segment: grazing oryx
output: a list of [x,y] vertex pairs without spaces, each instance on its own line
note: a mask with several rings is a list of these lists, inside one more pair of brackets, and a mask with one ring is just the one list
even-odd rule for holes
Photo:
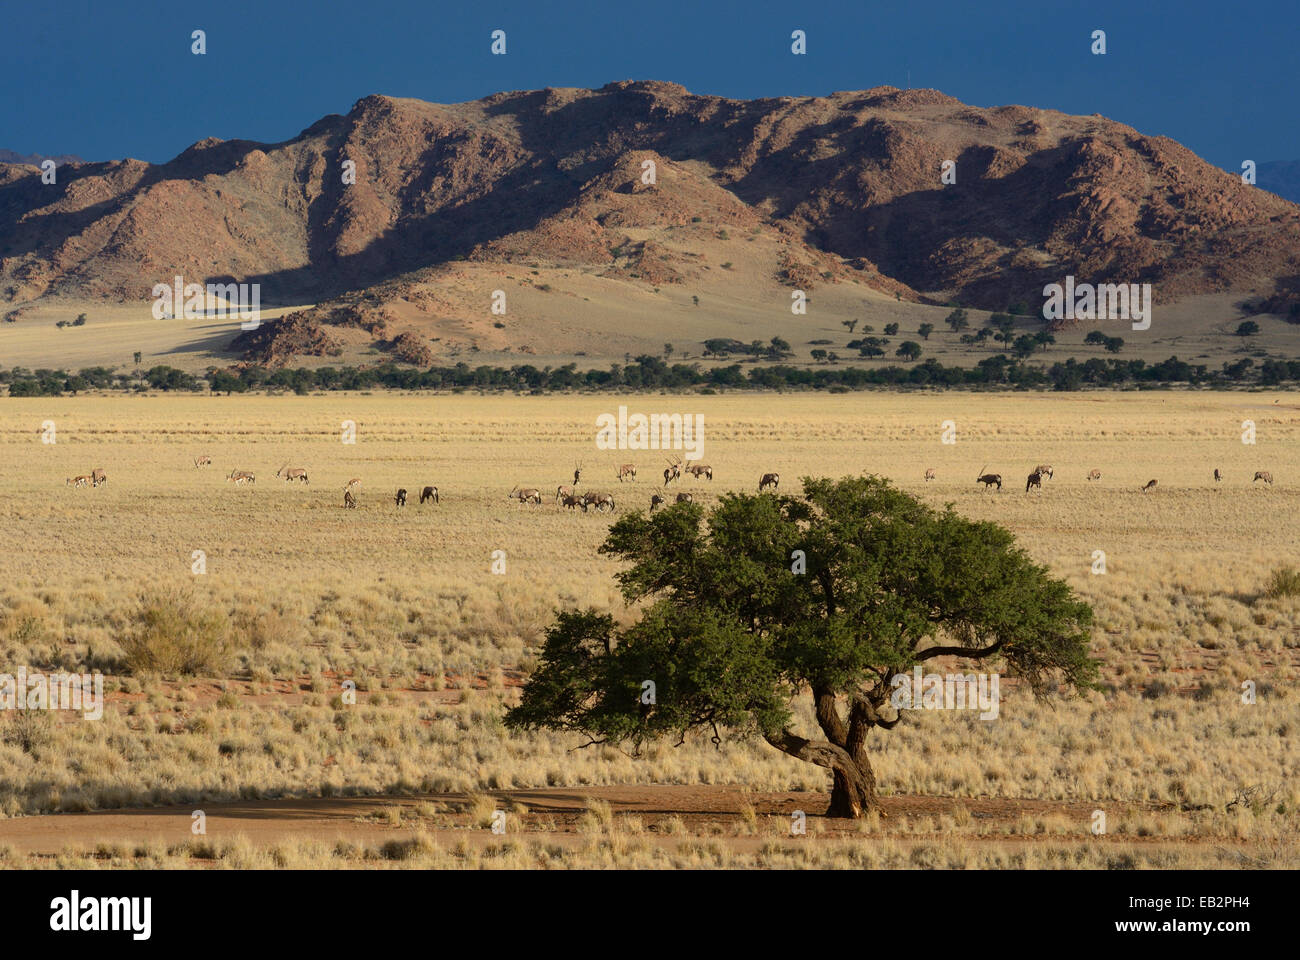
[[703,464],[693,464],[686,467],[686,472],[691,474],[695,480],[699,480],[702,476],[711,481],[713,480],[713,472],[711,466]]
[[351,478],[345,486],[348,489],[352,489],[361,486],[361,478]]
[[603,512],[607,509],[611,511],[615,510],[615,502],[611,494],[605,493],[589,493],[584,496],[587,506],[594,506],[598,511]]
[[1053,467],[1049,464],[1040,464],[1034,468],[1033,472],[1039,474],[1041,478],[1044,476],[1050,479],[1053,477]]
[[1220,471],[1217,467],[1214,471],[1214,481],[1217,483],[1221,482],[1222,476]]
[[402,507],[406,505],[407,496],[407,492],[405,488],[399,488],[395,495],[395,503],[396,507]]
[[255,477],[253,473],[246,471],[232,471],[226,480],[237,484],[246,483],[255,483]]
[[1156,479],[1152,479],[1145,484],[1141,489],[1144,493],[1156,487],[1158,482]]
[[652,514],[656,508],[662,506],[664,503],[664,499],[660,494],[655,494],[651,496],[650,511]]
[[350,489],[345,488],[344,493],[344,507],[355,509],[356,505],[356,501]]
[[930,481],[935,479],[937,475],[935,468],[927,468],[924,475],[924,481]]
[[666,487],[672,480],[681,478],[681,459],[667,459],[669,466],[663,471],[664,481]]
[[693,497],[691,493],[685,492],[681,492],[676,495],[676,502],[679,503],[687,502],[688,503],[693,502]]
[[1026,493],[1033,487],[1041,488],[1042,475],[1038,470],[1028,475],[1026,489]]
[[438,488],[435,486],[425,486],[422,490],[419,497],[419,503],[423,504],[431,499],[435,504],[440,502]]
[[766,473],[760,478],[759,489],[761,493],[768,485],[775,489],[779,488],[779,474],[775,473]]
[[1266,484],[1271,486],[1273,482],[1273,478],[1270,472],[1266,471],[1259,471],[1255,473],[1252,483],[1259,480],[1264,480]]
[[1101,479],[1101,471],[1097,469],[1092,469],[1087,476],[1087,480],[1090,481],[1097,480]]
[[196,469],[205,466],[209,466],[212,464],[212,460],[210,456],[203,455],[194,458],[194,465]]
[[561,502],[563,506],[571,510],[581,507],[585,513],[588,511],[587,500],[585,496],[580,496],[573,494],[568,494],[563,497]]
[[65,481],[65,485],[76,486],[84,486],[92,480],[87,474],[73,478],[67,478]]
[[992,486],[996,484],[998,490],[1000,491],[1002,484],[1002,479],[1000,474],[987,474],[982,472],[977,478],[977,482],[984,483],[986,492]]
[[580,461],[575,464],[573,480],[572,485],[563,485],[557,486],[556,497],[556,503],[560,502],[569,497],[576,497],[576,488],[580,480],[582,465]]
[[635,482],[636,476],[636,468],[634,464],[630,463],[626,463],[619,466],[617,473],[617,479],[621,482],[628,478]]
[[540,491],[535,488],[520,489],[517,484],[508,495],[507,499],[513,499],[517,500],[521,503],[527,503],[529,502],[541,504],[542,500]]
[[92,486],[96,487],[106,482],[107,478],[105,472],[99,468],[93,469],[91,474]]
[[309,483],[307,472],[304,468],[289,468],[286,463],[276,474],[277,478],[282,478],[286,483],[298,480],[305,484]]

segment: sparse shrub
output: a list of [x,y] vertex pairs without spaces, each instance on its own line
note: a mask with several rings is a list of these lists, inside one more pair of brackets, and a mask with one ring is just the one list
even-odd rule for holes
[[9,637],[12,642],[25,646],[37,644],[44,640],[46,635],[46,628],[43,620],[39,617],[24,613],[12,617],[9,629]]
[[290,644],[301,635],[301,624],[275,609],[255,610],[246,608],[238,612],[234,618],[237,638],[241,641],[241,646],[246,646],[256,650],[261,650],[273,644]]
[[380,856],[384,859],[392,861],[404,861],[414,859],[422,855],[428,855],[434,852],[436,848],[430,838],[422,832],[418,832],[408,839],[387,841],[379,849]]
[[126,669],[132,674],[153,673],[168,675],[216,675],[224,668],[230,652],[227,623],[223,615],[215,610],[201,608],[189,591],[177,590],[144,597],[133,616],[134,628],[122,641]]
[[1142,697],[1145,699],[1154,700],[1169,694],[1173,688],[1167,683],[1158,679],[1154,679],[1147,682],[1142,688]]
[[41,709],[4,710],[8,716],[0,726],[0,741],[20,747],[26,754],[31,754],[50,743],[54,735],[55,718],[50,711]]
[[1269,598],[1276,598],[1300,595],[1300,571],[1290,566],[1284,566],[1273,571],[1268,582],[1265,593]]
[[498,803],[492,796],[476,794],[470,797],[471,804],[470,817],[472,823],[481,828],[488,828],[492,826],[495,812],[498,808]]

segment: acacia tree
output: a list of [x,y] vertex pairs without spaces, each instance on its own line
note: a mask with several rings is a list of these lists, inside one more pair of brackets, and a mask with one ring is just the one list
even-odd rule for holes
[[[628,603],[643,603],[637,621],[624,629],[595,608],[560,613],[548,630],[538,666],[505,721],[511,728],[567,730],[587,736],[587,743],[642,743],[668,735],[683,741],[694,731],[765,741],[788,755],[827,768],[833,783],[828,816],[857,817],[876,807],[876,781],[867,750],[870,731],[892,729],[903,717],[890,703],[893,677],[941,656],[1010,667],[1038,697],[1095,687],[1096,663],[1087,653],[1091,609],[1016,546],[1012,535],[1000,526],[933,509],[876,476],[835,480],[803,478],[805,496],[728,494],[706,516],[702,506],[685,502],[648,516],[636,512],[615,522],[601,551],[629,563],[617,576]],[[796,730],[795,701],[810,696],[820,737]]]

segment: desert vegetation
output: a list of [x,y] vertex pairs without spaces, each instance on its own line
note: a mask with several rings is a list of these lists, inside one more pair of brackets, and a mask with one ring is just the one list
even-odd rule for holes
[[[1300,407],[1291,393],[964,396],[620,396],[635,408],[702,411],[715,482],[681,479],[696,502],[655,513],[654,522],[712,511],[767,470],[782,473],[781,496],[802,497],[799,476],[880,477],[927,508],[1006,528],[1029,557],[1092,609],[1086,655],[1097,661],[1096,687],[1048,705],[1034,698],[1031,676],[1008,670],[997,722],[950,711],[920,711],[867,739],[879,794],[878,812],[842,824],[828,817],[828,774],[756,740],[701,732],[644,743],[640,754],[570,732],[508,726],[558,614],[594,608],[626,632],[652,608],[624,600],[617,577],[631,565],[599,547],[649,506],[652,490],[628,483],[611,515],[505,500],[512,485],[550,490],[571,481],[575,462],[609,479],[633,454],[591,448],[602,397],[412,397],[342,393],[319,397],[9,398],[0,409],[0,652],[5,669],[102,672],[108,700],[103,719],[4,710],[0,724],[0,862],[8,865],[449,866],[1283,866],[1296,866],[1295,680],[1300,659],[1300,597],[1295,558]],[[75,815],[124,808],[158,810],[149,834],[81,841]],[[1015,479],[1046,461],[1056,473],[1028,498],[1014,485],[986,494],[970,481],[982,465]],[[269,477],[286,461],[310,469],[312,484],[226,484],[236,466]],[[49,813],[69,814],[67,848],[51,851],[27,825]],[[438,484],[441,503],[395,509],[392,491]],[[223,804],[264,806],[262,832],[222,819]],[[810,700],[793,697],[789,724],[806,735],[819,724]],[[64,486],[92,460],[113,478],[100,488]],[[214,820],[207,837],[191,837],[188,811],[202,806]],[[310,836],[275,812],[308,803]],[[356,510],[342,509],[342,487],[356,477]],[[483,826],[498,808],[506,813],[504,837]],[[807,813],[807,836],[790,836],[791,814]],[[942,421],[956,421],[957,443],[940,443]],[[37,429],[54,420],[58,442],[43,445]],[[1255,421],[1257,443],[1241,443],[1242,420]],[[1091,833],[1093,811],[1107,813],[1106,835]],[[356,444],[340,442],[342,421],[356,423]],[[493,550],[505,551],[505,573],[493,573]],[[195,470],[198,454],[211,455],[214,470]],[[1265,467],[1277,483],[1249,483]]]

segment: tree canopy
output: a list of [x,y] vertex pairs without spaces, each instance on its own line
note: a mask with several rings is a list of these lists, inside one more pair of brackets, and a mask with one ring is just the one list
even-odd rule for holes
[[[758,737],[791,756],[826,767],[832,774],[831,816],[859,816],[875,805],[875,781],[865,746],[869,731],[896,726],[901,715],[890,704],[892,677],[941,656],[1008,665],[1037,696],[1095,686],[1096,662],[1087,655],[1092,610],[1015,544],[1013,535],[998,525],[930,507],[877,476],[836,480],[804,478],[804,496],[726,493],[708,514],[697,504],[683,503],[649,516],[636,512],[617,520],[600,550],[627,562],[617,577],[628,604],[640,604],[637,621],[620,629],[611,615],[590,608],[560,613],[547,632],[539,664],[505,721],[516,728],[580,732],[591,743],[643,743],[663,736],[684,739],[696,729],[720,737]],[[796,732],[794,700],[811,694],[820,737]]]

